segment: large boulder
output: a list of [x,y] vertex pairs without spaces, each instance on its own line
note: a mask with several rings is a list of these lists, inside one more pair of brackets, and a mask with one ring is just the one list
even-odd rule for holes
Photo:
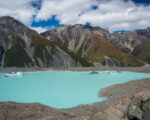
[[129,120],[142,120],[142,117],[143,113],[141,109],[140,110],[139,106],[135,105],[129,105],[128,110],[127,116]]

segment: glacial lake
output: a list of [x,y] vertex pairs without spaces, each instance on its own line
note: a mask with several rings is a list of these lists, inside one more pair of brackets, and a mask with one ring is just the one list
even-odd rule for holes
[[33,103],[37,102],[45,105],[57,108],[67,108],[76,106],[82,104],[92,104],[92,103],[101,101],[105,98],[99,98],[98,93],[101,89],[115,84],[127,82],[131,80],[135,80],[145,78],[149,78],[150,74],[146,73],[139,73],[129,72],[127,71],[111,74],[105,71],[98,71],[99,74],[90,75],[90,71],[82,72],[60,71],[50,71],[48,72],[24,72],[22,76],[4,77],[5,73],[0,73],[0,100],[1,102],[6,101],[11,101],[23,103]]

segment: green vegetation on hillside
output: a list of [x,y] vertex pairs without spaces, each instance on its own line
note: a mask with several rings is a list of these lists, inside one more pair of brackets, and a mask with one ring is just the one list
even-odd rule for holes
[[[51,55],[51,54],[55,54],[57,51],[54,45],[48,40],[39,35],[35,36],[32,38],[32,40],[31,46],[33,46],[35,50],[34,49],[34,53],[33,55],[36,65],[40,66],[40,62],[39,64],[38,60],[39,59],[45,64],[48,66],[50,66],[51,62],[52,64],[53,58]],[[51,49],[51,51],[47,51],[46,46],[49,46]]]
[[3,54],[3,50],[1,46],[0,49],[0,66],[1,64]]
[[15,45],[13,46],[9,49],[6,51],[4,61],[4,66],[7,67],[23,67],[32,65],[33,67],[33,63],[29,56],[27,54],[23,47],[19,45]]
[[56,44],[69,55],[72,59],[76,61],[77,64],[79,62],[80,63],[82,67],[89,67],[93,66],[93,64],[88,62],[87,60],[81,57],[78,53],[74,53],[73,51],[68,50],[68,44],[66,40],[65,43],[62,45],[61,45],[57,43],[54,44]]
[[2,56],[0,53],[0,65],[1,67]]
[[18,36],[12,36],[13,38],[13,42],[12,40],[13,45],[19,45],[25,47],[26,47],[25,41],[24,41]]
[[143,64],[143,63],[139,61],[133,56],[129,54],[125,53],[124,52],[120,50],[116,47],[110,43],[106,41],[105,41],[103,37],[97,34],[94,34],[93,36],[96,41],[95,47],[90,50],[90,52],[88,52],[88,54],[83,57],[86,58],[93,62],[98,62],[102,64],[104,64],[105,56],[109,57],[110,58],[114,58],[120,61],[121,65],[120,63],[121,66],[125,66],[126,63],[129,66],[142,66]]
[[144,61],[148,63],[149,65],[150,63],[150,47],[149,46],[145,46],[140,52],[138,56],[136,57],[142,61]]
[[65,52],[69,54],[71,58],[77,62],[79,62],[82,66],[83,67],[92,67],[94,65],[92,64],[87,61],[85,60],[87,59],[82,58],[78,55],[74,53],[73,52],[66,49],[63,49]]

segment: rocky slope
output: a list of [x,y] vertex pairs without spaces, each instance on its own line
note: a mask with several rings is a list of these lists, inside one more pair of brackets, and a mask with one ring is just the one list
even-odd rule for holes
[[149,45],[150,43],[150,39],[146,33],[139,32],[111,33],[99,27],[93,27],[79,24],[75,25],[71,25],[59,27],[48,31],[41,34],[41,35],[34,31],[30,29],[18,21],[8,16],[0,18],[0,66],[3,67],[76,67],[85,66],[83,67],[100,66],[112,66],[110,67],[119,66],[142,66],[146,63],[150,63],[150,49]]
[[150,120],[150,89],[149,85],[150,83],[150,79],[146,79],[142,80],[138,80],[132,81],[122,84],[114,85],[109,87],[102,90],[100,94],[101,94],[101,96],[109,97],[106,101],[95,103],[91,105],[81,105],[73,108],[67,109],[57,109],[45,106],[38,103],[32,103],[28,104],[9,102],[0,102],[0,120],[53,120]]
[[150,37],[150,27],[146,28],[148,29],[140,29],[136,31],[138,33],[136,34],[142,35],[148,37]]
[[44,38],[35,31],[32,30],[27,27],[18,21],[8,16],[4,17],[1,17],[0,20],[0,63],[1,67],[31,67],[35,66],[40,67],[67,67],[80,66],[80,64],[74,61],[68,54],[58,47],[50,42],[50,41]]
[[99,27],[93,27],[77,24],[78,25],[73,25],[60,27],[43,33],[41,35],[45,37],[56,44],[57,44],[68,51],[71,51],[76,54],[87,60],[97,66],[99,65],[112,66],[139,66],[143,65],[144,60],[140,60],[140,59],[136,57],[138,56],[141,50],[143,42],[142,43],[143,37],[137,34],[132,32],[120,33],[110,33],[107,31]]
[[140,52],[138,56],[138,58],[142,60],[148,62],[146,63],[150,64],[150,51],[149,53],[150,49],[150,45],[149,47],[150,43],[150,27],[146,28],[148,29],[143,29],[137,30],[137,34],[141,35],[143,38],[142,47]]

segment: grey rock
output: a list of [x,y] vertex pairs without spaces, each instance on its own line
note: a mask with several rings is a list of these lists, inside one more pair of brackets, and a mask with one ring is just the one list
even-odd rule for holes
[[[119,66],[142,66],[144,62],[149,64],[150,58],[149,54],[145,57],[142,56],[145,51],[149,53],[150,49],[148,45],[150,43],[148,38],[146,38],[137,33],[132,32],[118,33],[110,33],[106,30],[99,27],[93,27],[79,24],[75,25],[69,25],[56,28],[43,33],[42,32],[40,36],[36,31],[32,30],[13,18],[8,16],[0,17],[0,67],[4,67],[6,62],[5,61],[6,56],[5,53],[14,46],[17,45],[21,46],[28,58],[30,62],[25,64],[20,67],[29,67],[33,66],[40,67],[77,67],[85,65],[86,66],[112,66],[110,67]],[[56,52],[52,54],[52,48],[55,48]],[[36,41],[36,45],[33,45],[35,41]],[[142,57],[137,56],[140,54]],[[39,46],[39,43],[43,45]],[[47,44],[44,43],[49,43]]]
[[142,111],[138,106],[134,105],[130,105],[128,108],[128,111],[127,116],[129,120],[142,120],[143,111],[142,113]]
[[[107,31],[99,27],[92,27],[79,24],[75,24],[77,25],[71,25],[59,27],[45,32],[43,33],[41,33],[41,35],[50,40],[61,46],[62,46],[71,51],[81,56],[81,57],[86,59],[90,62],[94,63],[95,65],[100,63],[99,61],[100,61],[97,56],[91,55],[92,57],[91,59],[90,54],[91,53],[94,51],[99,51],[97,50],[100,49],[100,45],[99,45],[101,41],[98,40],[109,42],[108,44],[112,44],[118,48],[122,51],[129,54],[138,54],[141,48],[142,44],[141,40],[138,39],[138,35],[137,34],[132,32],[120,33],[110,33]],[[128,66],[126,62],[115,57],[111,57],[115,55],[106,55],[102,57],[104,58],[103,63],[102,62],[101,65],[108,66]],[[108,51],[111,51],[112,49],[107,48]],[[97,36],[99,37],[97,40]],[[95,53],[92,54],[96,54],[96,52]]]
[[137,34],[145,36],[150,38],[150,27],[146,28],[148,29],[140,29],[136,31],[137,33]]
[[[61,49],[54,45],[50,44],[48,46],[43,44],[45,43],[44,42],[48,41],[48,40],[39,35],[36,31],[32,30],[13,18],[8,16],[6,16],[0,18],[0,66],[3,67],[4,67],[5,61],[5,53],[11,48],[16,45],[17,45],[21,46],[26,53],[30,60],[30,62],[29,64],[25,64],[22,66],[19,67],[34,67],[32,66],[39,67],[71,67],[80,66],[80,64],[75,62],[70,56]],[[42,42],[36,43],[35,47],[32,42],[38,42],[38,40],[44,41]],[[39,53],[43,55],[44,56],[35,56],[35,54],[40,54],[36,51],[39,50],[37,51],[42,53]],[[52,48],[55,48],[56,53],[53,53]],[[13,67],[17,67],[15,66],[10,66]],[[39,48],[35,48],[38,46]],[[9,60],[11,61],[10,57]],[[42,46],[42,49],[40,47]],[[18,56],[17,53],[16,56]],[[40,44],[41,46],[39,46]],[[14,57],[13,59],[15,59]],[[6,65],[5,67],[7,67]],[[44,48],[43,46],[44,45]],[[48,58],[50,59],[47,59]]]

